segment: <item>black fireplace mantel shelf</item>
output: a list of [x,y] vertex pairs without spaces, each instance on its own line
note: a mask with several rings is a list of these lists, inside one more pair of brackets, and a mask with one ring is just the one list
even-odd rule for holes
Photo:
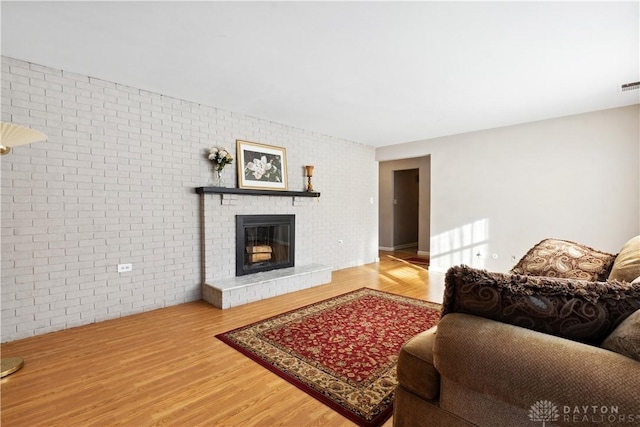
[[240,195],[263,196],[297,197],[309,197],[320,198],[321,193],[317,192],[299,191],[284,191],[272,190],[250,189],[237,188],[217,187],[196,187],[195,189],[197,194],[235,194]]

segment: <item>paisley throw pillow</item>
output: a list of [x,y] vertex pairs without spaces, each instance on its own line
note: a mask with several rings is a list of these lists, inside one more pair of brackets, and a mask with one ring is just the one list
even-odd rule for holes
[[545,239],[530,249],[511,271],[511,273],[525,275],[577,279],[592,281],[606,281],[616,256],[612,254],[604,252],[570,241],[554,239]]
[[640,283],[631,283],[615,281],[605,282],[597,282],[541,276],[494,273],[476,269],[464,265],[450,268],[445,276],[445,287],[442,316],[452,312],[467,313],[561,337],[591,344],[598,345],[623,321],[640,307]]

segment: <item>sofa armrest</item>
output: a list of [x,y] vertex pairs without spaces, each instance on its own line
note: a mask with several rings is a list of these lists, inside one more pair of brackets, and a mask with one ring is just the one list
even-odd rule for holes
[[468,314],[452,313],[443,317],[439,323],[434,346],[434,364],[442,377],[464,387],[519,408],[527,410],[538,401],[545,400],[553,402],[560,411],[594,405],[611,407],[615,406],[620,414],[640,416],[640,400],[637,395],[640,385],[640,362],[601,348]]
[[435,326],[430,329],[419,334],[407,342],[402,348],[398,357],[397,370],[398,383],[420,398],[428,400],[437,399],[440,387],[440,377],[438,372],[433,365],[433,344],[436,336],[437,326]]

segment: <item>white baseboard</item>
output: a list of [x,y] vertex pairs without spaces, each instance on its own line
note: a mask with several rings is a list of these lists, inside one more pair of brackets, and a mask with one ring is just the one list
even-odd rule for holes
[[426,251],[419,251],[418,250],[417,255],[422,256],[430,257],[430,252]]

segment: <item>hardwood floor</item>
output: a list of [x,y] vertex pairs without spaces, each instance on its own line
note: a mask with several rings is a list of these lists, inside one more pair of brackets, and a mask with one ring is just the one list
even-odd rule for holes
[[[3,427],[28,426],[354,426],[347,419],[218,340],[215,335],[295,308],[363,287],[368,287],[436,302],[442,299],[442,279],[425,270],[401,260],[402,254],[380,252],[381,262],[333,272],[333,281],[329,284],[221,311],[202,301],[184,304],[8,343],[0,346],[3,357],[22,356],[26,365],[18,372],[1,380],[1,421]],[[384,427],[393,425],[390,419]]]

